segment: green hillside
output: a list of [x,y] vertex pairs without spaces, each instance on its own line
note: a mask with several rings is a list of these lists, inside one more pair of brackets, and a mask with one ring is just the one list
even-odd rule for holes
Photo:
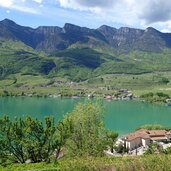
[[[120,53],[117,49],[106,47],[97,47],[91,48],[86,45],[81,45],[78,43],[64,50],[59,50],[49,54],[44,52],[35,50],[21,42],[8,40],[4,41],[0,40],[0,94],[3,95],[6,91],[13,95],[20,95],[24,92],[28,94],[39,95],[61,94],[70,96],[80,94],[85,94],[95,92],[98,94],[115,94],[115,89],[122,88],[127,88],[133,91],[138,96],[153,90],[154,92],[164,92],[167,94],[171,94],[170,88],[171,76],[171,49],[164,49],[163,52],[157,52],[133,51],[126,53]],[[77,85],[69,86],[65,85],[67,82],[74,81]],[[100,87],[105,87],[106,90],[101,90]]]
[[48,75],[53,69],[55,66],[55,62],[54,64],[53,60],[49,59],[39,52],[37,52],[31,48],[20,42],[16,41],[0,41],[0,78],[2,79],[10,75],[11,74],[21,73],[22,74],[29,74],[33,75],[40,74]]
[[70,80],[77,81],[82,81],[98,76],[106,74],[137,74],[148,73],[158,71],[158,72],[171,70],[170,64],[171,64],[171,49],[166,49],[161,52],[153,52],[133,51],[126,53],[119,54],[112,49],[108,48],[104,49],[97,48],[79,47],[79,45],[68,49],[54,52],[49,55],[39,51],[33,49],[18,41],[0,41],[0,73],[1,79],[11,74],[15,74],[17,73],[34,75],[38,74],[47,76],[52,77],[64,77]]

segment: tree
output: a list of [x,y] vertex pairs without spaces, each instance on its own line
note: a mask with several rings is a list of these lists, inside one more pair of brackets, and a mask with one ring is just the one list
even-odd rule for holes
[[145,151],[145,155],[153,154],[160,153],[163,151],[161,147],[161,146],[156,143],[154,143],[150,144],[150,145],[146,152]]
[[99,156],[103,155],[104,148],[105,150],[106,148],[106,142],[105,131],[103,123],[102,109],[100,105],[98,104],[92,103],[88,103],[86,104],[78,104],[74,110],[69,115],[68,114],[64,120],[64,124],[68,127],[69,134],[69,138],[67,140],[66,144],[67,150],[70,155],[77,156],[89,155],[92,156]]
[[55,158],[58,159],[60,153],[63,147],[65,146],[67,138],[69,137],[69,130],[71,130],[70,125],[70,123],[66,120],[64,125],[63,121],[61,121],[58,123],[56,128],[57,128],[56,134],[55,137],[57,143],[56,150],[56,154]]
[[160,82],[164,84],[168,84],[169,82],[168,78],[162,77]]
[[50,161],[50,158],[53,153],[58,145],[58,143],[55,138],[56,130],[54,122],[54,118],[48,117],[45,118],[45,124],[43,125],[44,124],[40,121],[36,119],[36,120],[30,117],[28,117],[25,121],[25,126],[26,124],[25,130],[25,134],[26,138],[24,139],[23,143],[26,149],[27,153],[27,158],[31,160],[31,161],[35,163],[43,161],[47,161],[46,162]]
[[106,133],[108,141],[109,144],[108,144],[110,148],[111,153],[115,152],[114,151],[114,144],[118,136],[118,133],[114,131],[107,131]]
[[0,121],[1,128],[0,126],[0,139],[1,145],[0,149],[1,153],[2,153],[6,154],[6,158],[10,159],[10,160],[18,162],[23,163],[26,161],[26,154],[25,156],[26,151],[25,150],[22,142],[25,137],[24,129],[25,125],[23,121],[20,118],[19,120],[15,119],[12,123],[9,118],[10,117],[4,116]]
[[4,154],[7,160],[11,160],[13,162],[17,162],[24,163],[29,159],[33,162],[35,163],[44,161],[49,162],[51,157],[55,150],[59,148],[58,146],[61,146],[61,141],[58,141],[62,138],[58,137],[62,134],[57,133],[57,131],[56,127],[54,123],[54,118],[48,117],[45,118],[45,122],[44,124],[40,121],[39,120],[28,117],[25,119],[16,119],[13,121],[10,120],[9,117],[6,116],[1,119],[0,120],[0,150],[1,160]]

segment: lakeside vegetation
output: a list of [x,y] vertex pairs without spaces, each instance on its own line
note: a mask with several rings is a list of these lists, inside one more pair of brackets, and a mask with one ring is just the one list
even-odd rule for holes
[[118,134],[112,131],[106,130],[103,123],[102,109],[100,105],[95,103],[89,103],[85,104],[78,104],[73,111],[69,114],[61,121],[56,124],[54,123],[54,119],[50,117],[46,117],[44,122],[28,117],[24,119],[20,118],[10,119],[7,115],[0,119],[0,144],[1,142],[0,151],[0,164],[5,167],[12,164],[19,163],[23,164],[26,163],[37,163],[44,162],[48,163],[53,162],[57,162],[59,158],[64,157],[70,158],[75,157],[100,157],[104,156],[104,151],[109,145],[112,149],[112,145],[116,138],[117,138]]
[[170,98],[171,97],[167,94],[160,92],[155,93],[149,92],[151,93],[144,94],[139,97],[142,99],[143,99],[148,102],[164,103],[166,103],[168,98],[169,100]]
[[136,130],[142,129],[153,130],[167,129],[162,126],[163,125],[157,124],[146,124],[148,125],[143,125]]

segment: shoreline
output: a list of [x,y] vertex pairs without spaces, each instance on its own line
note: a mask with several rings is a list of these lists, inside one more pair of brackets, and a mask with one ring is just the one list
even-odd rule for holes
[[107,99],[103,96],[100,96],[100,95],[89,98],[88,96],[68,96],[52,95],[37,95],[33,96],[35,95],[32,96],[28,94],[29,95],[23,95],[25,96],[19,95],[10,95],[6,96],[4,95],[0,95],[0,97],[9,97],[18,98],[16,97],[25,98],[50,98],[54,99],[57,98],[64,99],[62,98],[73,99],[83,99],[83,98],[91,100],[89,99],[99,99],[104,100],[109,102],[112,101],[136,101],[144,103],[159,105],[164,106],[169,106],[167,107],[171,106],[167,103],[161,102],[154,102],[156,101],[152,102],[144,99],[138,98],[140,97],[135,97],[131,99],[124,99],[120,98],[116,99],[118,98],[111,99]]

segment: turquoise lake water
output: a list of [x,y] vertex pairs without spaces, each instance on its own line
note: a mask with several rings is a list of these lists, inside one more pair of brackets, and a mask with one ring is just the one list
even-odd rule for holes
[[[146,124],[160,124],[164,126],[171,127],[171,107],[153,104],[146,103],[137,101],[107,101],[103,100],[102,103],[104,107],[105,111],[105,127],[111,130],[114,130],[120,133],[120,135],[133,131],[140,126]],[[21,97],[0,97],[0,115],[7,114],[12,118],[17,117],[26,117],[28,114],[36,118],[41,119],[48,115],[53,115],[57,121],[62,119],[66,113],[71,111],[78,102],[84,103],[89,100],[87,99],[54,98],[43,98]]]

